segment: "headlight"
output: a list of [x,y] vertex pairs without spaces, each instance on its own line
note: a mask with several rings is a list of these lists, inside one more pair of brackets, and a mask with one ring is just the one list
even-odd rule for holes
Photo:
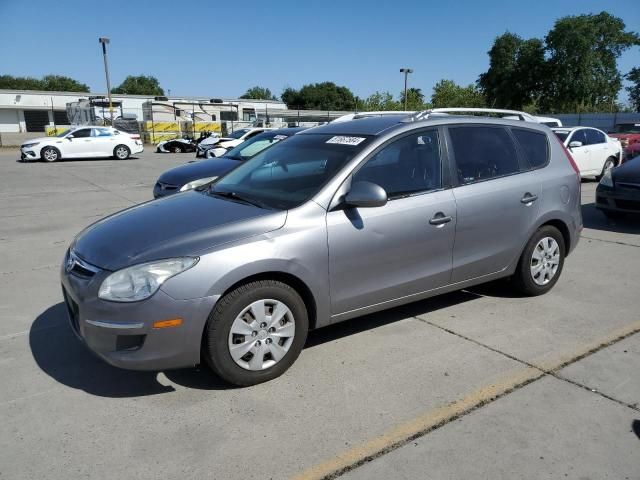
[[600,181],[600,184],[607,187],[611,187],[611,189],[614,185],[613,183],[611,169],[608,169],[603,175]]
[[121,302],[132,302],[146,299],[155,293],[166,280],[194,266],[198,261],[199,257],[185,257],[164,260],[137,265],[114,272],[105,279],[99,289],[98,297],[107,300]]
[[211,182],[217,179],[219,177],[217,176],[212,176],[214,177],[209,177],[195,180],[188,183],[182,186],[179,191],[182,192],[187,191],[206,184]]
[[34,142],[36,143],[27,143],[22,145],[21,148],[29,148],[38,145],[39,142]]

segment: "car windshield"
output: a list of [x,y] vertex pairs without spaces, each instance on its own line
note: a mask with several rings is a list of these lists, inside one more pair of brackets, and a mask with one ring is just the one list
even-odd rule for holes
[[560,141],[564,142],[567,138],[569,134],[569,132],[567,131],[554,131],[555,135],[557,136]]
[[228,158],[239,160],[248,160],[265,149],[288,137],[288,135],[278,134],[271,132],[260,134],[244,142],[227,152],[224,156]]
[[227,135],[226,138],[231,138],[238,139],[248,132],[249,132],[249,129],[238,129],[240,130],[236,130],[230,134]]
[[614,132],[617,133],[640,133],[640,124],[636,124],[631,123],[627,124],[617,124],[615,127]]
[[371,136],[339,136],[319,134],[292,135],[286,142],[281,142],[261,152],[235,169],[212,185],[208,192],[214,195],[225,195],[229,198],[242,199],[274,209],[291,209],[307,201],[321,189],[337,172],[369,143]]
[[55,136],[61,138],[65,136],[72,131],[70,130],[72,129],[67,129]]

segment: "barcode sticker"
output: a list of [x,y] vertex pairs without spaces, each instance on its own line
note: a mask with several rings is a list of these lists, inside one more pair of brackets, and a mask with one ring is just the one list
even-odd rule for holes
[[367,138],[361,137],[339,136],[334,136],[325,143],[332,144],[341,144],[346,145],[357,146]]

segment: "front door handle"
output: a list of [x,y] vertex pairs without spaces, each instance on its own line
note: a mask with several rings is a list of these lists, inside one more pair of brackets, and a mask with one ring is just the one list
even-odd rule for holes
[[539,198],[537,197],[539,196],[528,193],[525,193],[521,200],[521,203],[526,204],[530,204],[534,202]]
[[452,217],[451,216],[447,216],[442,212],[437,212],[429,221],[430,224],[439,227],[445,226],[443,225],[452,221]]

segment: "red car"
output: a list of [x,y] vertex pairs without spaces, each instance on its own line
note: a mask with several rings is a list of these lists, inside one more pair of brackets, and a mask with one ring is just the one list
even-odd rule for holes
[[620,123],[615,125],[614,131],[609,133],[609,136],[620,140],[624,153],[625,160],[627,160],[636,156],[640,153],[640,123],[632,122],[625,123]]

